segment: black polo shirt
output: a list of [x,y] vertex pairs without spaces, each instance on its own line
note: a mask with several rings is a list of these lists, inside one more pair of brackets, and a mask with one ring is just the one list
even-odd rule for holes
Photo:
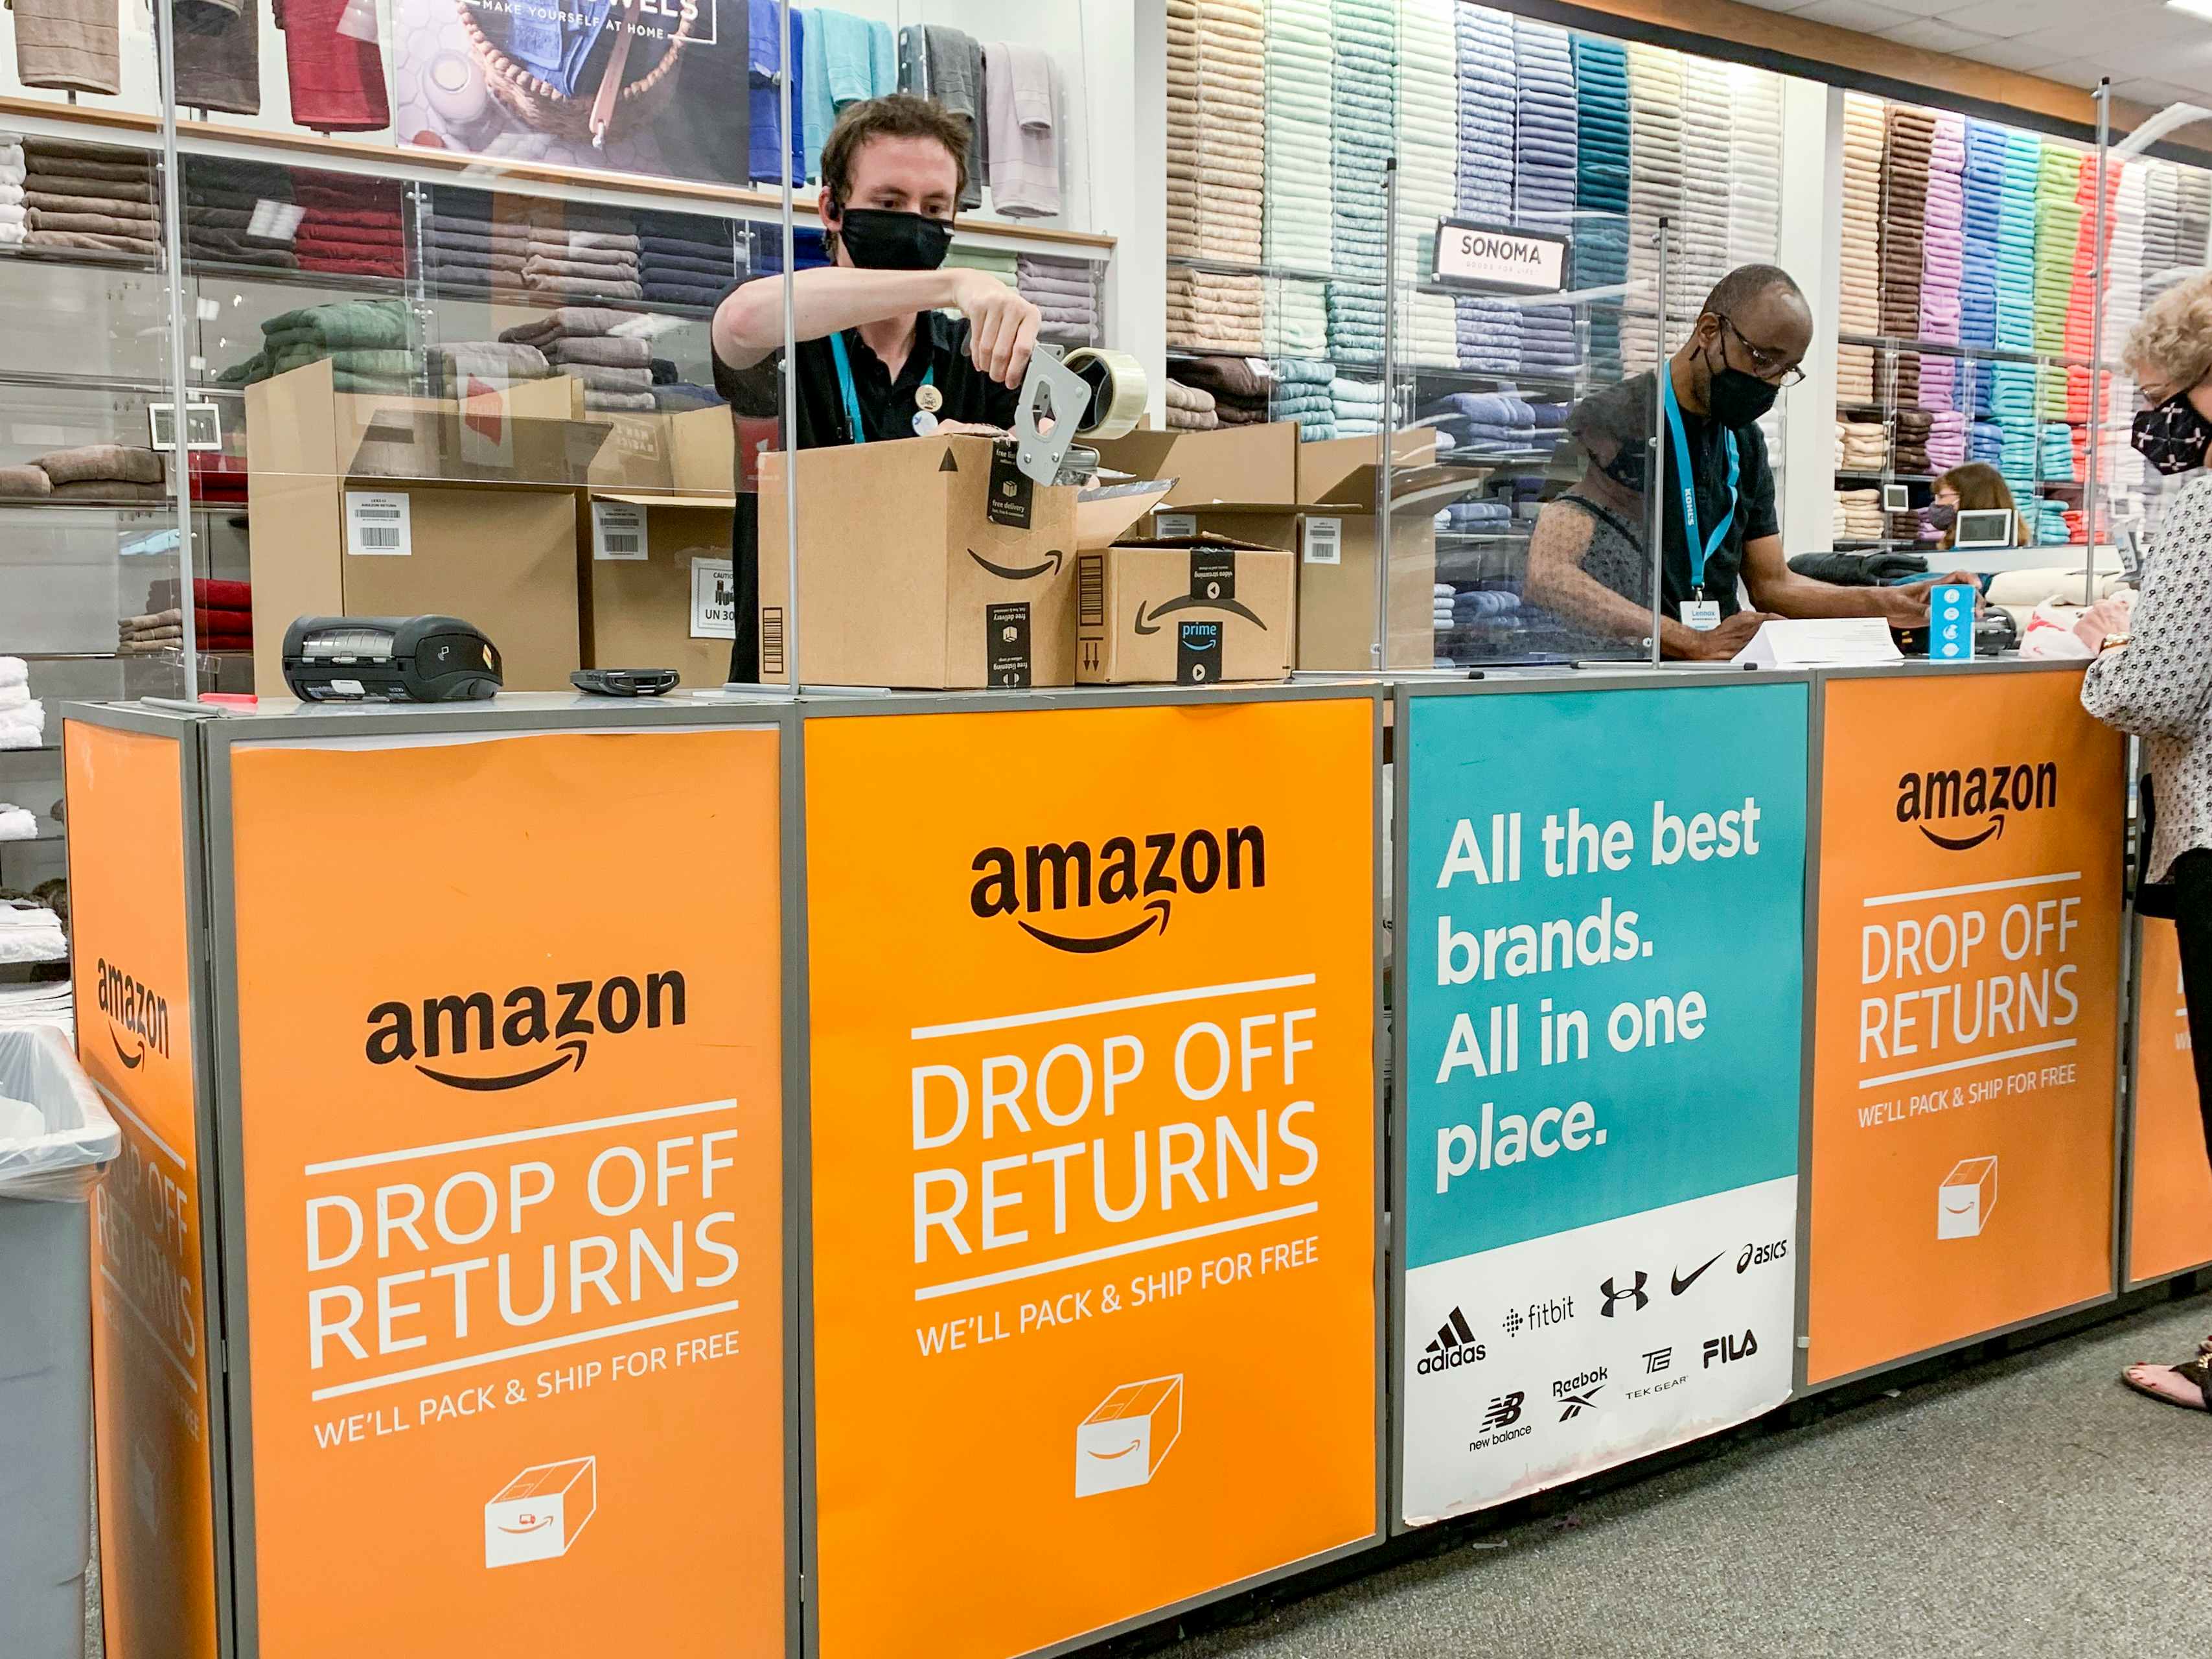
[[[912,437],[917,392],[927,372],[944,400],[936,412],[939,419],[1010,428],[1015,417],[1019,393],[979,372],[967,356],[970,323],[932,311],[918,315],[915,343],[896,380],[854,328],[843,334],[856,397],[868,442]],[[759,560],[757,499],[742,480],[742,463],[732,533],[736,615],[730,678],[752,683],[759,678],[757,624]],[[829,336],[797,343],[798,447],[830,447],[852,441]],[[781,411],[780,374],[784,355],[781,349],[749,369],[732,369],[716,357],[715,384],[738,421],[776,420]],[[780,276],[752,279],[781,282]]]
[[[1596,451],[1640,458],[1644,439],[1656,433],[1661,439],[1665,478],[1662,606],[1666,616],[1680,620],[1681,601],[1692,596],[1692,566],[1683,520],[1677,457],[1660,407],[1656,373],[1647,371],[1583,398],[1569,415],[1568,431],[1581,447],[1585,465],[1596,465]],[[1747,541],[1779,534],[1774,483],[1764,434],[1755,424],[1733,428],[1740,453],[1734,518],[1725,538],[1705,564],[1704,597],[1717,601],[1723,618],[1738,611],[1737,590]],[[1682,415],[1703,536],[1708,537],[1730,507],[1723,429],[1717,422],[1684,410]],[[1613,476],[1642,495],[1648,485],[1639,462],[1632,470],[1616,462]],[[1648,495],[1638,527],[1648,524]],[[1626,596],[1642,605],[1649,599],[1633,592]]]

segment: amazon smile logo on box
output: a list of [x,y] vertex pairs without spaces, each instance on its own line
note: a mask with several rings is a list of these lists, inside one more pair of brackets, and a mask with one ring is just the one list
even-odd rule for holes
[[[495,1007],[489,991],[423,997],[418,1004],[395,1000],[377,1004],[368,1012],[365,1055],[374,1066],[408,1061],[421,1075],[448,1087],[474,1092],[523,1087],[570,1066],[580,1072],[592,1036],[683,1026],[686,1020],[686,985],[682,972],[672,969],[644,975],[642,984],[629,975],[562,982],[550,989],[526,984],[508,991]],[[458,1068],[450,1064],[474,1054],[484,1058]],[[509,1069],[480,1069],[520,1060]]]
[[[2008,817],[2057,806],[2058,799],[2057,767],[2053,762],[1905,773],[1899,779],[1896,817],[1900,823],[1912,823],[1932,843],[1950,852],[1965,852],[2002,836]],[[1961,821],[1957,834],[1947,833],[1954,819]],[[1930,827],[1932,823],[1944,825],[1944,831]]]
[[[1005,847],[986,847],[974,857],[970,908],[979,919],[1013,915],[1023,932],[1051,948],[1079,954],[1106,952],[1166,929],[1176,896],[1260,889],[1266,885],[1265,840],[1261,828],[1249,824],[1217,835],[1209,830],[1111,836],[1096,848],[1085,840],[1030,844],[1019,855]],[[1123,921],[1125,903],[1145,913],[1136,920]]]

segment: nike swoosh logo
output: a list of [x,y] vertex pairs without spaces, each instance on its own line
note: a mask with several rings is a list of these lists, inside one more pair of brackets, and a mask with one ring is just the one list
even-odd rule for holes
[[1716,1255],[1686,1277],[1680,1276],[1678,1271],[1669,1272],[1673,1296],[1680,1297],[1722,1257],[1725,1251]]
[[1960,852],[1969,850],[1996,836],[2000,836],[2005,822],[2003,814],[1996,814],[1992,823],[1978,834],[1970,837],[1955,839],[1937,835],[1923,825],[1917,825],[1923,834],[1934,843],[1948,850]]

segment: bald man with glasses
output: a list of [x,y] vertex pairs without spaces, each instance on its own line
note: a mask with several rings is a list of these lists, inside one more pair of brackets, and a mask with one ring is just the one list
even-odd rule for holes
[[[1784,390],[1800,382],[1814,328],[1809,307],[1795,281],[1778,266],[1752,264],[1732,271],[1711,290],[1690,335],[1666,363],[1664,376],[1647,372],[1583,399],[1568,417],[1582,476],[1541,509],[1532,538],[1523,595],[1601,639],[1647,639],[1650,624],[1647,440],[1656,432],[1665,459],[1661,641],[1664,656],[1687,660],[1728,661],[1770,617],[1882,617],[1899,626],[1926,625],[1929,586],[1937,577],[1901,586],[1843,586],[1793,573],[1785,562],[1765,437],[1756,424]],[[1751,609],[1739,605],[1738,578],[1750,596]]]

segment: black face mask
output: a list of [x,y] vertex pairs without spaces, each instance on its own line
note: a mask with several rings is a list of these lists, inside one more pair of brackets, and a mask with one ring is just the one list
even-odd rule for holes
[[952,232],[950,223],[919,214],[890,210],[847,208],[836,230],[855,265],[864,269],[894,270],[925,270],[940,268],[948,252]]
[[2137,413],[2134,418],[2132,444],[2160,474],[2170,477],[2191,471],[2204,465],[2208,446],[2212,446],[2212,427],[2189,401],[2186,388],[2153,408]]
[[1632,494],[1641,495],[1646,487],[1647,475],[1646,457],[1641,449],[1624,442],[1612,460],[1601,465],[1600,469],[1605,475]]
[[1751,424],[1771,410],[1779,395],[1780,387],[1727,364],[1724,353],[1720,368],[1713,368],[1709,356],[1705,362],[1709,371],[1708,408],[1712,418],[1726,428],[1739,428]]
[[1935,503],[1926,509],[1926,518],[1929,524],[1938,531],[1948,531],[1955,524],[1959,510],[1956,506],[1947,503]]

